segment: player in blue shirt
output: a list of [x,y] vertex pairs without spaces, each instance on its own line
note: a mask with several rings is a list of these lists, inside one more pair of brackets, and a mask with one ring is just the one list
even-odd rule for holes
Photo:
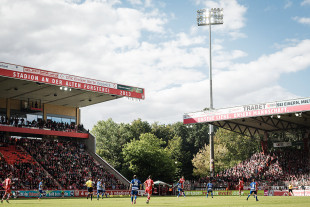
[[42,179],[39,179],[40,183],[39,181],[39,188],[38,186],[39,194],[39,199],[38,197],[39,201],[42,197],[44,193],[43,188],[43,183]]
[[253,179],[253,181],[250,185],[250,193],[247,198],[248,201],[248,199],[251,195],[253,192],[254,194],[255,199],[256,197],[256,201],[258,201],[257,194],[257,185],[255,181],[255,179]]
[[130,184],[130,187],[129,187],[131,190],[131,202],[132,204],[136,204],[137,194],[138,196],[138,190],[141,189],[142,184],[140,180],[137,179],[136,174],[135,176],[134,174],[133,179]]
[[207,193],[206,197],[208,198],[209,191],[211,193],[212,199],[213,197],[213,185],[211,181],[211,179],[207,185]]
[[97,184],[97,200],[99,200],[100,193],[102,196],[102,200],[103,198],[103,192],[104,194],[103,188],[103,184],[101,180],[102,179],[98,179]]

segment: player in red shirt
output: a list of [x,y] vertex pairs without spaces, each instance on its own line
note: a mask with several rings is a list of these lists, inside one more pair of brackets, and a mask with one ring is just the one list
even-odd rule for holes
[[148,204],[150,199],[150,197],[152,193],[152,188],[154,187],[154,183],[152,179],[151,178],[151,174],[145,182],[144,181],[145,189],[145,193],[149,194],[148,195],[146,203]]
[[241,192],[243,191],[244,181],[240,179],[239,180],[239,185],[238,183],[239,191],[239,196],[241,196]]
[[183,195],[185,198],[184,187],[185,180],[183,175],[179,180],[177,184],[178,189],[179,193],[177,197],[178,197],[183,194]]
[[9,203],[9,201],[8,201],[10,197],[11,193],[11,185],[13,184],[11,180],[12,176],[11,174],[10,174],[7,179],[4,180],[2,184],[4,185],[5,193],[3,197],[2,198],[1,203],[3,203],[3,201],[5,198],[6,195],[7,197],[6,202]]

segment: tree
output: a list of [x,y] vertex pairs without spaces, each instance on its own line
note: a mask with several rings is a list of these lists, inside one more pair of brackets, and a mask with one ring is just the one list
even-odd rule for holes
[[150,133],[140,134],[139,140],[135,139],[126,144],[123,149],[124,160],[129,164],[129,169],[131,170],[132,174],[136,174],[139,178],[145,179],[151,174],[154,178],[164,180],[162,181],[171,182],[173,179],[175,171],[175,163],[171,158],[171,154],[161,146],[165,145],[165,142],[158,138],[154,135]]
[[[194,176],[203,177],[210,176],[210,145],[205,145],[204,147],[199,150],[199,151],[194,157],[192,161],[194,167],[193,170],[193,174]],[[215,172],[219,172],[227,168],[227,151],[228,151],[226,147],[221,144],[215,144],[214,149],[215,152],[214,161]]]
[[182,147],[181,149],[182,153],[182,157],[180,158],[182,161],[180,168],[181,168],[181,174],[185,176],[188,180],[189,179],[193,178],[193,165],[192,160],[194,156],[204,145],[209,143],[209,138],[208,133],[209,129],[207,124],[206,124],[184,125],[183,123],[179,122],[176,123],[171,126],[173,127],[174,131],[177,136],[181,137],[182,141]]
[[131,122],[130,126],[130,130],[132,134],[133,138],[137,139],[139,138],[141,134],[148,133],[150,133],[152,129],[151,128],[150,124],[146,121],[142,121],[141,119],[138,119]]
[[111,118],[106,121],[98,121],[96,125],[93,128],[91,132],[96,138],[96,153],[108,162],[117,170],[121,172],[123,168],[124,161],[121,153],[122,151],[122,146],[126,143],[131,140],[133,136],[131,133],[130,126],[127,124],[119,124],[115,123]]
[[210,151],[209,146],[205,145],[204,147],[199,150],[199,151],[194,157],[192,161],[194,167],[193,172],[193,174],[194,176],[205,177],[210,175]]
[[[259,139],[257,138],[255,139],[247,136],[243,136],[237,133],[233,132],[221,128],[215,133],[214,142],[214,157],[215,173],[219,172],[231,167],[239,163],[244,160],[248,159],[251,155],[259,151]],[[205,145],[194,157],[192,161],[194,168],[192,173],[196,176],[210,176],[210,145]]]
[[220,144],[224,146],[227,150],[227,153],[225,154],[226,164],[230,167],[235,165],[239,163],[244,160],[248,159],[251,155],[259,151],[260,149],[260,138],[258,137],[252,138],[254,137],[244,136],[240,134],[220,128],[215,134],[215,140],[216,144]]
[[151,131],[154,135],[160,139],[161,139],[166,142],[166,144],[175,137],[175,133],[171,125],[160,125],[156,122],[151,125],[152,130]]
[[183,159],[182,145],[182,141],[181,137],[177,136],[174,136],[173,139],[169,140],[166,149],[168,153],[169,153],[172,160],[174,161],[176,169],[175,174],[175,180],[177,180],[180,176],[184,175],[182,173],[182,169],[181,167],[183,163]]

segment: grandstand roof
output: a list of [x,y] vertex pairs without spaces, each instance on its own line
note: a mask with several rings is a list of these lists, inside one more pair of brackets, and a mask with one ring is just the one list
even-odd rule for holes
[[219,109],[202,111],[184,114],[183,121],[184,124],[204,123],[209,123],[222,128],[242,134],[252,136],[269,132],[284,131],[300,129],[310,129],[310,98],[300,98],[291,100],[279,101],[267,103],[246,105],[234,107]]
[[129,86],[103,81],[55,72],[18,65],[0,62],[0,97],[21,100],[26,100],[30,99],[35,100],[41,100],[41,103],[44,103],[56,105],[78,107],[83,107],[98,103],[112,100],[124,97],[128,97],[138,99],[144,99],[144,89],[136,87]]

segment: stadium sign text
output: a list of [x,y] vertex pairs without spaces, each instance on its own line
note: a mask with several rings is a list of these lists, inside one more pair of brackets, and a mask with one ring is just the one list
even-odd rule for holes
[[103,93],[114,95],[133,97],[132,98],[144,99],[144,89],[142,88],[127,86],[109,82],[102,81],[71,75],[55,72],[32,68],[5,63],[0,63],[0,76],[3,76],[18,79],[36,82],[49,84],[53,85],[62,86],[78,89]]
[[281,114],[286,113],[300,112],[310,110],[310,98],[303,98],[299,99],[284,101],[274,102],[262,104],[248,105],[243,106],[235,107],[205,111],[196,112],[192,113],[188,113],[184,114],[183,119],[183,123],[186,124],[209,122],[219,121],[233,119],[238,119],[242,118],[259,116],[270,115],[277,115]]

